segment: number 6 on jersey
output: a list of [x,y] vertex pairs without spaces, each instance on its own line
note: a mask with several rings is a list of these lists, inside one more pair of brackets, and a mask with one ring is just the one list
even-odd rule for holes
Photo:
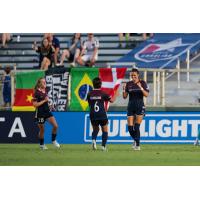
[[95,112],[99,112],[99,106],[96,104],[99,102],[96,101],[94,105],[94,108]]

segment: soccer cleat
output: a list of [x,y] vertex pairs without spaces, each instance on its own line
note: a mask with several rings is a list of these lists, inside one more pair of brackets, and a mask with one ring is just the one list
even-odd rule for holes
[[51,143],[53,144],[55,148],[60,148],[60,145],[56,140]]
[[105,146],[101,146],[102,151],[105,151],[103,152],[107,151],[107,148]]
[[97,150],[97,148],[96,141],[94,140],[92,140],[92,148],[93,150]]
[[194,143],[194,146],[198,146],[199,144],[199,140],[197,138]]
[[134,150],[136,146],[136,142],[134,140],[132,147]]
[[40,145],[40,149],[45,150],[47,150],[48,149],[46,145]]
[[140,151],[140,149],[141,151],[140,146],[135,146],[134,150],[136,151]]

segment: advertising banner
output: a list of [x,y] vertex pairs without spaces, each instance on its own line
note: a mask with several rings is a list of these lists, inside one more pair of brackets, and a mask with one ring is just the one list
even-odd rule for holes
[[[147,112],[147,113],[140,127],[141,135],[141,143],[147,143],[151,144],[156,143],[173,143],[177,144],[186,143],[193,143],[197,135],[200,128],[200,112]],[[0,112],[0,143],[37,143],[38,129],[34,121],[34,113],[30,112]],[[85,112],[53,112],[59,126],[57,139],[62,144],[82,144],[91,142],[92,128],[89,118],[89,114]],[[131,143],[132,140],[128,132],[126,112],[112,112],[108,114],[109,121],[108,130],[108,143]],[[46,122],[45,129],[45,143],[51,143],[51,125]],[[100,131],[96,141],[101,142],[101,133]]]
[[[196,137],[200,126],[200,113],[181,113],[166,112],[162,113],[147,113],[140,127],[141,137],[141,143],[192,143]],[[124,143],[132,141],[129,134],[127,124],[127,118],[125,113],[108,113],[109,123],[109,137],[108,141],[112,143]],[[92,128],[89,122],[89,115],[85,115],[85,123],[84,142],[91,142]],[[99,142],[101,139],[100,134],[98,138]]]
[[38,133],[39,131],[37,126],[34,122],[34,112],[0,112],[0,143],[37,143],[38,141]]
[[200,34],[186,34],[182,33],[176,34],[171,34],[161,33],[159,34],[155,34],[154,37],[144,42],[143,42],[131,51],[126,55],[119,59],[117,62],[132,62],[136,63],[136,66],[142,68],[175,68],[177,61],[178,57],[181,61],[185,61],[188,49],[190,52],[190,54],[192,54],[200,49]]

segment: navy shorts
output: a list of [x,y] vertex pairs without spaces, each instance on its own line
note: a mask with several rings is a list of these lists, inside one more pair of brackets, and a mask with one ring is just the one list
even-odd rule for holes
[[127,112],[127,116],[143,115],[145,116],[145,112],[146,110],[145,106],[140,106],[142,107],[132,108],[128,108]]
[[42,116],[43,115],[39,115],[35,118],[35,122],[38,124],[44,124],[47,119],[53,116],[53,115],[51,112],[47,114]]
[[103,119],[105,120],[91,120],[91,124],[94,126],[99,126],[100,124],[101,127],[107,125],[108,123],[108,119]]

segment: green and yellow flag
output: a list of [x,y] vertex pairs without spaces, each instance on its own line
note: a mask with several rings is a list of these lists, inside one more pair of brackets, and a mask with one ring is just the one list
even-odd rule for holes
[[45,75],[44,71],[36,71],[32,72],[18,72],[16,75],[16,82],[15,99],[14,104],[12,108],[12,111],[34,111],[35,109],[33,106],[32,102],[34,90],[34,87],[38,79],[45,76]]
[[98,68],[73,68],[71,71],[71,97],[70,110],[73,111],[85,111],[89,110],[87,99],[87,94],[93,87],[92,81],[94,78],[99,76],[99,72]]

